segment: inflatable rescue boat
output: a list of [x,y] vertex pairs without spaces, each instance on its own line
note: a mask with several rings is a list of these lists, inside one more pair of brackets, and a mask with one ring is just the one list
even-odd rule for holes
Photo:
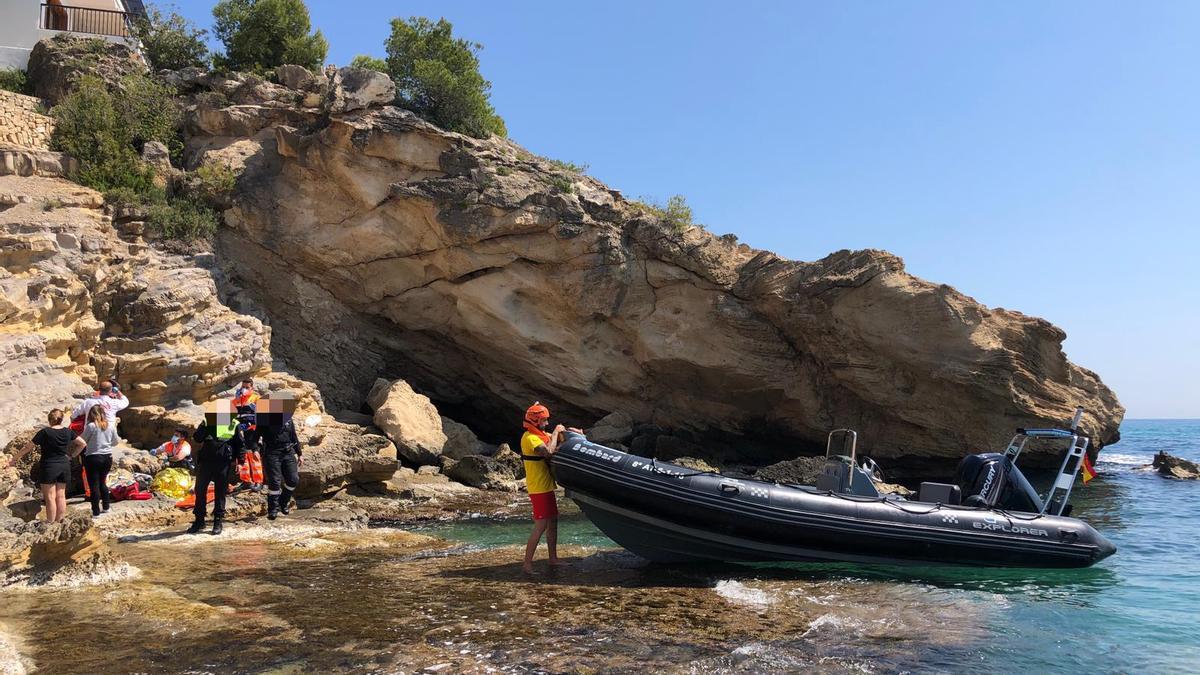
[[[1087,567],[1113,554],[1117,548],[1090,525],[1069,515],[1068,498],[1089,441],[1075,430],[1080,414],[1068,429],[1018,429],[1005,453],[972,454],[961,461],[954,484],[923,483],[917,500],[877,492],[870,461],[856,465],[856,433],[839,429],[828,436],[825,467],[815,486],[787,485],[697,471],[619,451],[588,441],[583,435],[568,432],[552,459],[556,478],[589,519],[610,538],[633,553],[657,562],[720,561],[831,561],[896,564],[943,564],[1016,567]],[[1067,441],[1071,444],[1050,492],[1044,501],[1015,465],[1020,454],[1031,437]]]

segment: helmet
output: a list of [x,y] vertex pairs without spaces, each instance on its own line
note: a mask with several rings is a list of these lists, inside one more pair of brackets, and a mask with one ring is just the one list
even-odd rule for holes
[[526,410],[524,422],[537,426],[549,420],[550,416],[549,410],[539,402],[536,402]]

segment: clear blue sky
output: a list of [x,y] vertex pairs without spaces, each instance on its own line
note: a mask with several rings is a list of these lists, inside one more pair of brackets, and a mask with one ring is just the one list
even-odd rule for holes
[[[591,174],[632,196],[684,194],[708,228],[796,259],[816,259],[840,248],[883,248],[902,256],[914,275],[952,285],[982,302],[1046,318],[1068,331],[1065,349],[1072,360],[1096,371],[1118,394],[1131,417],[1200,417],[1200,65],[1200,2],[718,2],[382,1],[309,0],[313,20],[330,42],[329,61],[341,65],[360,52],[381,56],[391,16],[447,17],[459,35],[483,43],[482,66],[512,139],[541,154],[591,165]],[[211,0],[184,0],[181,11],[207,28],[211,21]]]

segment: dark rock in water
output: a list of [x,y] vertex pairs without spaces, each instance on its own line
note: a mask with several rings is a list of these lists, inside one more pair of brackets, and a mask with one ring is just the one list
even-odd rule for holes
[[825,457],[799,457],[795,459],[779,462],[762,468],[756,471],[753,476],[757,480],[771,481],[784,484],[815,485],[817,478],[820,474],[825,463]]
[[1152,466],[1161,474],[1167,477],[1188,480],[1195,480],[1200,479],[1200,465],[1190,461],[1170,455],[1164,451],[1160,451],[1153,459]]

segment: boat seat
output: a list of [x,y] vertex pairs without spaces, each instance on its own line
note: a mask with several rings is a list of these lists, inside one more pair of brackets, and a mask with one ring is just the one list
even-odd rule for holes
[[840,492],[844,491],[845,487],[849,482],[848,478],[851,459],[845,456],[836,456],[827,458],[821,473],[817,478],[816,487],[820,491]]
[[846,456],[834,456],[828,458],[816,482],[816,488],[820,490],[866,497],[880,497],[879,493],[869,475],[861,469],[853,465],[851,458]]
[[921,482],[917,501],[927,503],[937,503],[951,505],[959,505],[961,502],[961,489],[956,485],[932,482]]

